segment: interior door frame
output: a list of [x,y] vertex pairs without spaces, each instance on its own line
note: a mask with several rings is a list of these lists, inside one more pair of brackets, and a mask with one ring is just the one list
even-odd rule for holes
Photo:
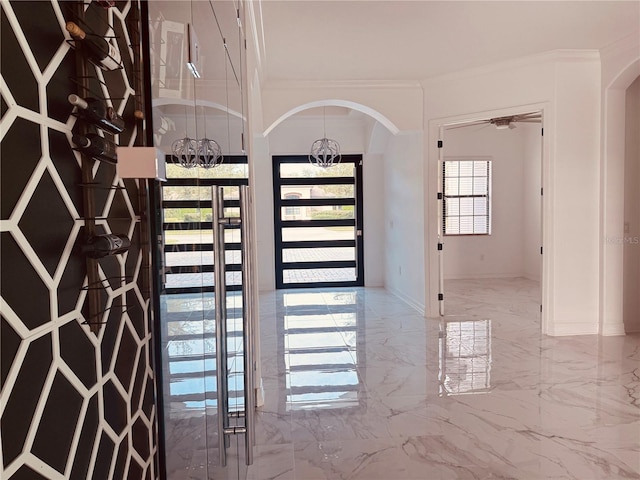
[[[435,161],[436,172],[432,171],[438,183],[432,191],[437,192],[434,196],[436,201],[431,204],[437,208],[431,218],[438,222],[433,226],[436,233],[434,243],[426,242],[435,253],[426,257],[436,266],[428,267],[428,276],[430,284],[436,287],[437,293],[432,302],[427,302],[427,313],[431,316],[445,316],[445,284],[444,279],[445,247],[445,236],[442,229],[443,221],[443,209],[442,166],[445,159],[445,131],[447,126],[460,125],[490,118],[510,115],[537,110],[541,115],[540,129],[541,153],[540,200],[541,204],[540,217],[540,262],[541,266],[540,277],[540,307],[541,329],[543,333],[547,333],[550,316],[549,312],[551,300],[549,284],[549,257],[543,256],[543,245],[550,244],[549,238],[550,210],[546,202],[550,202],[550,196],[546,194],[549,171],[549,139],[544,137],[544,127],[550,117],[550,107],[544,103],[516,107],[506,110],[491,111],[469,115],[464,115],[434,120],[430,122],[431,139],[435,138],[431,156]],[[434,289],[427,288],[427,298]]]

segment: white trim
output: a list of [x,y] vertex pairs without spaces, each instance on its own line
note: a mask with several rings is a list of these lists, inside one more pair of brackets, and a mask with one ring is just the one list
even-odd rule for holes
[[324,106],[338,106],[352,109],[363,113],[375,119],[390,131],[394,135],[398,134],[400,130],[389,118],[371,107],[353,101],[334,99],[322,100],[309,102],[295,107],[284,113],[271,124],[265,130],[262,134],[265,138],[269,135],[271,131],[288,118],[302,111],[313,108]]
[[600,58],[600,51],[591,49],[558,49],[542,53],[491,64],[427,78],[422,82],[423,86],[450,82],[510,70],[542,63],[555,62],[565,62],[572,61],[579,62],[584,61],[591,62]]
[[279,90],[283,89],[288,90],[295,89],[302,90],[324,88],[357,89],[421,89],[421,82],[416,80],[415,81],[383,80],[322,80],[283,80],[271,81],[267,80],[262,90]]
[[484,273],[482,274],[469,274],[451,275],[445,276],[444,280],[466,280],[479,279],[502,278],[527,278],[524,273],[495,273],[497,274],[489,273]]
[[[440,309],[440,303],[437,299],[439,293],[444,293],[446,299],[446,291],[441,291],[439,284],[439,251],[437,250],[440,215],[437,194],[440,190],[438,169],[441,155],[444,156],[444,148],[446,148],[446,134],[441,130],[447,125],[465,123],[472,121],[533,111],[540,111],[542,115],[541,128],[545,127],[545,134],[542,138],[542,186],[544,190],[542,213],[542,242],[545,253],[542,258],[541,289],[541,300],[543,307],[541,325],[543,334],[548,333],[549,327],[553,322],[553,205],[554,192],[552,146],[554,142],[553,125],[555,120],[551,102],[541,102],[505,107],[498,109],[429,119],[426,154],[427,165],[424,169],[424,180],[426,200],[425,217],[425,268],[428,280],[425,285],[425,296],[427,308],[427,316],[437,316]],[[440,150],[437,146],[437,140],[444,140],[444,146]]]
[[603,336],[614,336],[625,335],[626,333],[625,329],[624,324],[619,323],[613,324],[603,323],[600,333]]
[[573,323],[567,322],[556,322],[548,328],[550,329],[545,333],[550,336],[563,336],[586,335],[598,335],[598,325],[592,322],[577,322]]
[[387,292],[388,291],[397,297],[412,308],[419,312],[421,316],[425,316],[425,305],[418,302],[395,289],[387,288]]

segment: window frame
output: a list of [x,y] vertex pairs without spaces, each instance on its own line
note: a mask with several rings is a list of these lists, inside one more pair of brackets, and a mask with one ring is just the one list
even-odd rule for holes
[[[441,188],[442,192],[441,219],[442,236],[452,237],[463,236],[490,236],[492,232],[493,215],[492,214],[492,190],[493,168],[493,157],[487,156],[464,156],[460,157],[444,157],[441,166]],[[451,162],[482,162],[487,164],[487,174],[476,177],[473,173],[471,178],[487,178],[486,191],[480,194],[476,193],[468,194],[446,195],[446,188],[447,178],[452,178],[452,176],[446,174],[446,165]],[[486,231],[480,232],[460,232],[460,224],[456,232],[447,232],[447,219],[455,217],[467,217],[467,215],[447,215],[447,199],[459,199],[461,198],[486,198],[486,213],[477,215],[475,213],[471,215],[472,218],[481,217],[486,217]],[[458,174],[455,178],[469,178]]]

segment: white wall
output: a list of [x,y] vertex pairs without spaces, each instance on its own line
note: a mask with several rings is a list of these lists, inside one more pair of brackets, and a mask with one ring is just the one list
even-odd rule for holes
[[[600,65],[598,52],[560,51],[424,81],[426,120],[429,126],[429,135],[425,147],[428,152],[428,166],[425,176],[428,198],[434,198],[437,191],[437,174],[439,125],[464,118],[487,118],[487,114],[507,114],[540,109],[544,110],[545,130],[543,150],[543,218],[545,222],[543,244],[545,251],[543,258],[543,332],[552,335],[565,335],[597,333],[599,326],[599,193]],[[437,258],[437,201],[427,203],[427,270]],[[437,312],[437,271],[429,270],[428,289],[428,312]]]
[[383,287],[385,283],[385,264],[383,260],[385,253],[385,240],[384,233],[385,222],[384,211],[385,197],[379,193],[384,189],[385,165],[383,154],[370,153],[363,156],[363,193],[364,215],[363,223],[364,267],[365,285],[371,287]]
[[625,188],[624,219],[625,225],[623,241],[624,245],[624,264],[623,277],[624,281],[623,300],[623,313],[625,332],[640,332],[640,326],[640,264],[640,76],[626,91],[625,146]]
[[445,236],[444,241],[444,265],[445,279],[462,278],[516,277],[524,275],[524,239],[525,223],[523,215],[524,211],[524,160],[523,149],[524,129],[499,130],[488,124],[483,127],[475,126],[446,130],[444,136],[444,151],[445,159],[459,157],[477,158],[477,156],[490,157],[492,161],[491,222],[492,226],[491,235],[469,236]]
[[420,133],[400,134],[390,138],[384,157],[384,189],[382,193],[385,209],[385,285],[387,289],[393,292],[418,309],[424,312],[425,306],[424,287],[425,281],[424,258],[424,197],[423,170],[420,160],[423,156],[423,135]]

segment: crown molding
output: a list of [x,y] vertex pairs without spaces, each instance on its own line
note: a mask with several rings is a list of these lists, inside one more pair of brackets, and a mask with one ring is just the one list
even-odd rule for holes
[[562,62],[586,62],[599,61],[600,57],[600,51],[591,49],[585,50],[559,49],[500,62],[454,72],[424,79],[421,83],[423,86],[443,83],[506,71],[543,63]]
[[420,81],[416,80],[396,81],[398,80],[338,80],[324,81],[314,80],[266,80],[263,90],[300,89],[306,90],[321,89],[422,89]]

